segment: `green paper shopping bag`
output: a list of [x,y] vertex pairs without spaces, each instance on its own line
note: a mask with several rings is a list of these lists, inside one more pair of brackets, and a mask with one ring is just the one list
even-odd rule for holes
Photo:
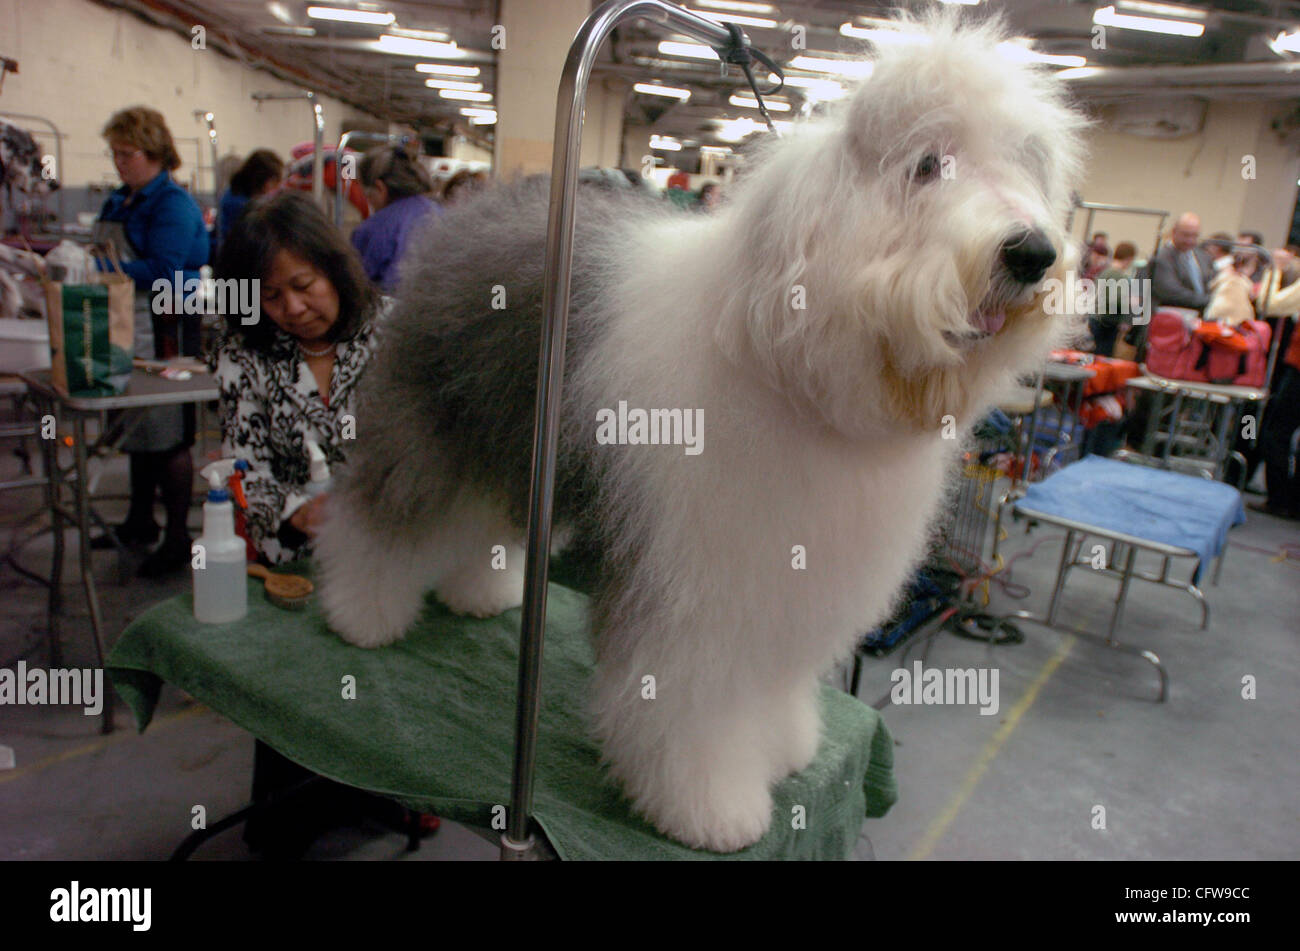
[[131,375],[134,343],[133,336],[134,281],[118,270],[95,275],[92,283],[70,284],[49,280],[43,281],[50,336],[52,383],[60,393],[75,396],[105,396],[120,393],[125,389]]

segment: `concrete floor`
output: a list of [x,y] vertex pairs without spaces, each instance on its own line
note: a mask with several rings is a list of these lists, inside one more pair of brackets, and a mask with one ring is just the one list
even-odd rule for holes
[[[1300,571],[1300,561],[1279,559],[1282,545],[1300,546],[1300,525],[1250,513],[1248,523],[1235,530],[1219,586],[1209,588],[1210,629],[1199,630],[1199,609],[1188,595],[1139,583],[1131,594],[1122,639],[1156,650],[1170,670],[1169,702],[1157,704],[1155,670],[1144,661],[1026,622],[1021,644],[991,646],[943,633],[928,643],[927,666],[997,668],[1000,678],[1000,711],[984,717],[972,706],[890,706],[883,713],[895,739],[900,801],[888,815],[865,826],[878,859],[957,859],[1292,859],[1300,857]],[[96,721],[66,707],[0,706],[0,744],[14,750],[14,766],[5,770],[0,749],[0,859],[162,859],[189,833],[193,806],[203,804],[210,823],[247,803],[253,748],[252,738],[226,720],[167,687],[153,726],[137,736],[128,712],[118,706],[115,734],[101,738]],[[404,853],[405,838],[372,823],[320,837],[307,856],[318,859],[494,859],[496,848],[465,828],[446,822],[416,853]],[[0,562],[0,666],[46,665],[45,589]],[[1035,555],[1014,562],[1013,578],[1033,592],[1019,603],[994,590],[991,611],[1044,610],[1060,550],[1059,532],[1013,525],[1003,550],[1007,558],[1038,543]],[[189,578],[122,583],[115,553],[98,553],[94,562],[110,640],[141,610],[187,587]],[[1061,617],[1085,629],[1102,630],[1116,585],[1090,572],[1074,571]],[[65,666],[93,666],[89,623],[72,557],[65,573]],[[6,551],[42,525],[40,490],[0,492],[0,545]],[[868,703],[889,692],[891,671],[921,657],[927,643],[917,639],[909,650],[868,662],[859,693]],[[111,523],[125,512],[125,459],[105,462],[94,490],[118,497],[99,506]],[[238,831],[227,831],[196,853],[199,860],[253,860]],[[49,532],[21,544],[14,558],[31,572],[49,572]],[[6,445],[0,479],[14,476],[21,467]],[[1242,699],[1242,677],[1257,680],[1257,699]]]

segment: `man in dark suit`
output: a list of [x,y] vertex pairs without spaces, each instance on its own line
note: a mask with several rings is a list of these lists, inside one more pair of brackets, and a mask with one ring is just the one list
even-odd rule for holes
[[1214,273],[1208,253],[1197,247],[1200,230],[1200,220],[1194,213],[1186,213],[1179,217],[1173,228],[1170,241],[1161,246],[1153,259],[1152,282],[1152,295],[1155,306],[1174,306],[1203,311],[1209,301],[1209,285]]

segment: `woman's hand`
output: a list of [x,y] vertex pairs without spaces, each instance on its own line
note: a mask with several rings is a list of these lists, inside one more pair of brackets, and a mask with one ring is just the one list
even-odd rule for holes
[[294,511],[289,520],[291,526],[309,537],[315,537],[326,516],[325,503],[329,493],[324,493],[315,497]]

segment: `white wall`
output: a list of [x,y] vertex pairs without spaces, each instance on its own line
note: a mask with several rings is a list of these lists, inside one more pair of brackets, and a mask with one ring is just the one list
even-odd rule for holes
[[[221,155],[233,151],[243,155],[258,147],[269,147],[287,159],[290,147],[312,137],[312,117],[306,100],[256,103],[249,97],[254,91],[291,92],[297,88],[263,71],[251,69],[211,48],[196,51],[182,35],[150,25],[132,15],[83,0],[0,0],[0,54],[19,60],[20,73],[7,75],[0,96],[0,113],[38,114],[55,122],[64,136],[61,182],[73,186],[118,181],[99,132],[115,110],[140,103],[161,111],[176,141],[184,164],[176,173],[177,180],[192,187],[202,145],[200,191],[212,189],[206,125],[192,115],[196,109],[214,112]],[[327,143],[336,138],[346,117],[360,115],[359,109],[323,96]],[[52,139],[40,135],[37,124],[19,123],[30,129],[48,152],[53,152]]]
[[[1283,147],[1269,127],[1272,118],[1290,109],[1290,104],[1234,102],[1210,102],[1201,132],[1177,139],[1154,139],[1106,130],[1104,111],[1101,124],[1088,135],[1091,156],[1082,196],[1087,201],[1170,210],[1166,232],[1177,215],[1190,210],[1201,215],[1203,237],[1222,230],[1235,235],[1242,228],[1261,231],[1268,247],[1284,244],[1295,204],[1300,161],[1295,152]],[[1144,256],[1152,249],[1156,219],[1097,212],[1092,229],[1108,232],[1112,248],[1117,241],[1132,240]],[[1243,178],[1243,158],[1249,155],[1255,158],[1255,179]],[[1078,214],[1074,232],[1082,237],[1084,215]]]

